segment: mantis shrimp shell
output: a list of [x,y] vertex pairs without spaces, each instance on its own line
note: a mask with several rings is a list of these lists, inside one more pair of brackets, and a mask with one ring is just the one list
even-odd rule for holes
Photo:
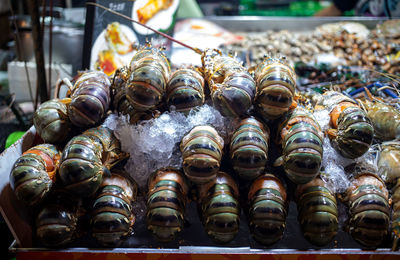
[[267,162],[268,154],[269,128],[254,118],[250,117],[241,121],[239,126],[232,135],[230,146],[230,152],[232,164],[235,171],[241,178],[251,180],[256,178],[263,173]]
[[392,198],[393,203],[392,224],[392,228],[393,244],[392,248],[393,250],[397,250],[398,249],[398,245],[400,238],[400,178],[397,178],[395,186],[393,187]]
[[215,179],[199,187],[200,191],[200,204],[202,215],[203,224],[208,236],[214,241],[218,243],[227,243],[234,239],[239,230],[240,218],[240,209],[238,200],[239,196],[238,186],[235,182],[227,173],[219,171],[217,174]]
[[85,73],[80,76],[74,85],[71,95],[71,102],[68,108],[68,114],[70,119],[73,124],[79,127],[92,127],[100,123],[102,119],[106,116],[110,103],[110,89],[111,83],[107,75],[100,71],[91,71]]
[[269,119],[275,119],[281,116],[288,111],[293,101],[293,97],[295,93],[296,81],[296,75],[292,66],[291,67],[285,58],[276,58],[266,57],[256,68],[255,75],[257,90],[256,98],[255,100],[256,106],[262,115]]
[[177,112],[187,112],[191,109],[195,107],[203,105],[205,100],[204,91],[204,80],[202,76],[196,71],[192,69],[179,69],[172,74],[168,83],[167,88],[167,103],[168,107],[174,106]]
[[400,138],[400,113],[398,110],[391,106],[378,101],[371,102],[367,100],[363,102],[361,101],[361,106],[365,111],[373,124],[375,136],[381,140],[387,141]]
[[308,182],[315,178],[319,174],[323,153],[323,133],[319,125],[310,112],[301,106],[297,107],[283,124],[280,131],[282,140],[283,155],[274,163],[275,167],[283,164],[286,173],[289,179],[297,184],[303,184]]
[[333,193],[322,180],[319,176],[307,184],[299,185],[297,188],[296,193],[298,212],[298,217],[304,237],[313,244],[319,246],[323,246],[331,242],[337,234],[338,228],[338,211],[336,199]]
[[126,97],[132,106],[139,111],[153,110],[159,105],[165,95],[166,87],[170,74],[170,65],[168,60],[161,50],[146,46],[139,50],[133,57],[130,64],[130,74],[126,86],[127,88]]
[[[323,94],[322,103],[322,107],[327,108],[330,114],[332,129],[328,129],[328,135],[332,142],[334,148],[344,157],[353,159],[361,156],[368,150],[372,142],[374,131],[372,123],[364,111],[359,107],[355,101],[336,91],[328,91]],[[316,109],[320,109],[319,105]]]
[[349,223],[349,231],[353,238],[365,246],[370,247],[376,247],[382,244],[387,237],[389,231],[390,215],[389,194],[383,181],[374,174],[366,172],[362,172],[355,177],[350,188],[348,189],[346,199],[348,200],[350,220]]
[[278,241],[282,238],[286,226],[287,206],[287,197],[286,190],[280,180],[271,174],[264,174],[257,178],[252,184],[248,193],[249,207],[249,225],[252,236],[258,242],[265,245],[270,245]]
[[389,141],[381,144],[381,150],[378,157],[377,165],[381,173],[385,180],[385,182],[391,189],[392,211],[392,232],[393,244],[392,249],[397,251],[400,238],[400,141]]
[[105,177],[100,187],[93,205],[93,216],[91,221],[92,225],[92,234],[100,244],[107,246],[114,246],[118,245],[128,236],[132,233],[133,224],[135,223],[135,217],[132,205],[136,199],[137,193],[137,185],[127,177],[127,173],[117,173],[113,172],[110,177]]
[[103,175],[109,175],[112,166],[128,156],[120,150],[120,143],[111,130],[101,126],[84,131],[83,134],[76,136],[69,141],[63,151],[59,171],[59,175],[64,187],[71,192],[83,196],[90,196],[94,194],[100,186],[103,180]]
[[34,114],[33,121],[35,128],[40,136],[45,142],[54,144],[63,143],[68,139],[71,133],[72,124],[71,123],[68,116],[68,106],[71,100],[67,98],[65,99],[53,99],[45,102],[41,104]]
[[206,126],[195,126],[188,134],[183,137],[180,147],[183,159],[183,168],[186,175],[190,180],[198,184],[201,183],[205,183],[214,179],[220,167],[223,145],[224,147],[224,141],[213,127],[205,125]]
[[229,56],[224,56],[217,50],[207,49],[202,56],[202,61],[205,78],[210,89],[212,101],[214,105],[224,116],[239,117],[245,115],[249,110],[253,104],[256,88],[255,82],[247,70],[235,59]]
[[60,154],[56,147],[50,144],[42,144],[31,148],[25,152],[17,160],[14,164],[10,174],[10,185],[18,199],[29,205],[37,204],[42,201],[52,188],[56,177],[56,172],[59,166]]
[[113,108],[118,114],[123,115],[129,115],[129,122],[132,124],[138,123],[140,121],[144,120],[148,120],[159,116],[159,111],[156,110],[152,111],[140,111],[134,108],[128,100],[126,94],[127,90],[126,83],[129,77],[129,72],[127,68],[121,68],[115,72],[114,77],[111,88],[112,90],[112,100]]
[[47,202],[45,204],[40,210],[36,218],[36,234],[40,242],[49,247],[61,247],[66,245],[74,240],[79,236],[78,231],[79,214],[78,214],[80,202],[73,199],[61,192],[57,194]]
[[148,183],[147,210],[146,219],[147,217],[147,227],[158,240],[162,242],[168,242],[174,240],[179,232],[183,229],[184,223],[185,206],[187,201],[187,197],[188,187],[183,173],[178,170],[172,169],[159,169],[150,176]]

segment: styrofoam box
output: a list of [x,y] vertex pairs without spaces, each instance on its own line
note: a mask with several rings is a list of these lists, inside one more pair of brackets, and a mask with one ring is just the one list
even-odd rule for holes
[[[17,103],[18,102],[29,101],[33,101],[31,97],[31,93],[34,100],[35,99],[36,93],[36,80],[37,82],[36,63],[34,62],[27,62],[28,76],[25,69],[24,62],[17,61],[13,61],[8,63],[8,69],[9,93],[15,93]],[[68,64],[53,64],[51,70],[51,87],[50,98],[54,97],[54,90],[56,82],[60,78],[70,77],[72,74],[72,65]],[[46,72],[47,82],[49,75],[49,66],[47,63],[45,68]],[[28,77],[30,83],[32,92],[29,91]]]

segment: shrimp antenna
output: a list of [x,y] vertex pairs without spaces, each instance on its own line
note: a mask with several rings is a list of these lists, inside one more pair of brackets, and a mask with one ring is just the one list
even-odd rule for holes
[[147,29],[153,31],[153,32],[162,36],[185,47],[192,50],[197,53],[202,55],[203,51],[198,48],[192,47],[180,41],[179,41],[168,35],[159,31],[148,26],[135,20],[130,17],[115,11],[102,5],[92,2],[88,2],[85,4],[90,5],[92,5],[103,9],[109,12],[119,16],[128,20],[134,23],[138,24]]
[[385,85],[387,86],[384,86],[378,89],[378,91],[380,91],[386,89],[392,90],[396,92],[398,96],[400,96],[400,92],[396,87]]
[[388,78],[397,83],[400,84],[400,80],[399,82],[400,77],[394,74],[381,72],[378,71],[373,69],[369,69],[365,68],[364,70],[376,73],[384,77]]

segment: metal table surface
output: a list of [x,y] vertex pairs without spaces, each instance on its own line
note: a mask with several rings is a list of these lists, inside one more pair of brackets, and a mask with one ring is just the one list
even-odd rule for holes
[[358,22],[365,25],[369,29],[375,28],[377,24],[381,23],[387,20],[387,18],[363,17],[271,17],[249,16],[210,16],[205,18],[205,19],[233,32],[243,31],[248,32],[253,32],[271,30],[305,31],[316,28],[316,27],[327,23],[344,22]]

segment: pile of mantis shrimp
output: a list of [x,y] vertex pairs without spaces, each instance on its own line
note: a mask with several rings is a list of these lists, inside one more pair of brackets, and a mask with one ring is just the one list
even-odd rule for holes
[[[67,97],[43,102],[34,114],[34,127],[44,143],[30,148],[15,162],[10,174],[10,184],[17,198],[35,213],[34,233],[42,245],[53,247],[67,246],[86,230],[101,246],[114,247],[135,234],[135,205],[139,187],[122,166],[130,155],[121,150],[120,142],[102,122],[111,113],[127,116],[133,125],[158,116],[165,111],[172,110],[185,114],[208,101],[223,115],[239,122],[227,142],[212,125],[199,125],[190,130],[178,144],[182,155],[182,164],[180,168],[167,167],[155,170],[148,180],[147,189],[138,192],[146,193],[146,229],[161,243],[174,241],[185,228],[185,214],[189,200],[194,200],[198,206],[199,218],[209,239],[214,243],[228,245],[238,234],[240,225],[247,225],[254,240],[261,245],[272,245],[282,239],[285,231],[290,193],[292,193],[298,209],[298,221],[305,240],[316,246],[323,246],[332,242],[338,232],[341,215],[338,210],[338,200],[347,206],[348,221],[346,231],[364,248],[376,248],[389,245],[396,251],[400,235],[400,111],[381,99],[368,95],[369,99],[355,100],[339,91],[329,90],[322,94],[299,93],[296,89],[296,74],[289,61],[282,57],[267,56],[254,69],[245,68],[235,57],[223,54],[214,48],[201,51],[202,66],[198,68],[181,68],[172,72],[169,60],[161,49],[146,45],[139,49],[130,63],[110,77],[99,71],[84,72],[72,83],[64,79],[58,83],[68,87]],[[327,136],[332,147],[343,157],[356,160],[369,151],[373,145],[378,148],[375,167],[368,167],[357,162],[347,176],[351,184],[343,194],[337,194],[321,177],[321,163],[324,155],[323,142]],[[329,112],[329,129],[323,131],[314,113],[323,109]],[[247,223],[240,223],[242,210],[246,216]],[[279,155],[271,161],[271,152]],[[288,184],[296,190],[288,190]]]

